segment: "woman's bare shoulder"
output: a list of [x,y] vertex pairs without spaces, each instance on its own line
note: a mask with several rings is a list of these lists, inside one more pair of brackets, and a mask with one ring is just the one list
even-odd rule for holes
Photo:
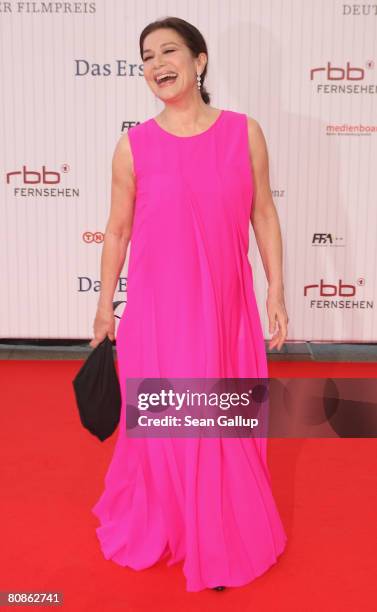
[[248,116],[248,128],[249,148],[254,169],[257,172],[264,172],[268,171],[268,149],[266,139],[260,123],[254,118]]
[[259,122],[253,117],[247,116],[248,122],[248,128],[249,140],[250,146],[258,152],[259,151],[264,152],[267,147],[265,136],[262,128]]
[[123,173],[125,172],[135,178],[135,173],[133,157],[128,132],[124,132],[119,138],[116,144],[114,151],[112,160],[112,164],[113,170],[118,171]]

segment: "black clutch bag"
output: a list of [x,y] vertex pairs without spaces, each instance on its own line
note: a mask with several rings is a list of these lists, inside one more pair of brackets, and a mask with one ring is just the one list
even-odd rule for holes
[[112,342],[107,335],[104,340],[93,349],[73,381],[73,385],[80,418],[82,425],[98,438],[103,441],[110,436],[118,426],[121,408],[121,394],[119,381],[115,366]]

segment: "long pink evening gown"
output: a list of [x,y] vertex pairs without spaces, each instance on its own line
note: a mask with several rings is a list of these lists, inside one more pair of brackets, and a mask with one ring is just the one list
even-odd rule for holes
[[266,438],[127,438],[125,426],[126,377],[152,377],[245,378],[268,377],[267,361],[262,330],[254,292],[252,271],[248,256],[250,220],[253,192],[253,182],[248,144],[247,115],[223,109],[208,129],[194,136],[176,136],[166,131],[152,118],[131,128],[128,133],[133,156],[137,188],[128,274],[127,304],[118,327],[116,342],[122,398],[122,411],[114,453],[106,475],[104,492],[91,510],[100,521],[96,531],[105,558],[138,571],[166,558],[167,566],[182,560],[187,592],[218,586],[239,586],[249,583],[275,563],[285,547],[287,539],[273,496],[266,457]]

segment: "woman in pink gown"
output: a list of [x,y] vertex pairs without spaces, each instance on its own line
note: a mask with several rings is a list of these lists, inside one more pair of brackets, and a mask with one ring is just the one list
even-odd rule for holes
[[[248,118],[244,113],[207,107],[208,93],[191,79],[202,73],[206,55],[194,59],[185,43],[185,25],[175,28],[176,20],[167,20],[168,27],[147,28],[140,39],[146,79],[169,110],[130,129],[118,149],[124,152],[124,173],[127,159],[131,158],[135,189],[126,306],[117,331],[116,341],[122,397],[121,417],[114,454],[105,479],[105,489],[92,510],[101,523],[96,530],[105,558],[138,571],[166,558],[167,565],[182,561],[188,591],[246,584],[267,570],[282,552],[287,539],[271,490],[266,453],[266,438],[130,438],[126,431],[126,378],[152,377],[159,378],[268,378],[267,361],[262,330],[254,292],[252,271],[248,258],[249,230],[254,192],[253,169],[249,153]],[[110,282],[104,282],[95,325],[94,347],[107,334],[114,336],[113,320],[109,314]],[[193,134],[177,134],[165,126],[179,117],[203,116],[204,128]],[[120,224],[117,206],[126,206],[129,183],[116,204],[116,186],[112,189],[114,203],[107,230]],[[275,308],[279,331],[276,342],[281,346],[285,336],[285,309]],[[169,73],[179,75],[159,86],[154,77]],[[103,281],[111,265],[104,263]],[[102,256],[110,261],[110,246]]]

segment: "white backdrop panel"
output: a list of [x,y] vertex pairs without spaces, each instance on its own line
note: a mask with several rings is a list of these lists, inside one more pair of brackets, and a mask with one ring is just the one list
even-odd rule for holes
[[[377,264],[376,147],[376,6],[325,0],[271,0],[109,1],[93,2],[0,2],[1,101],[0,114],[1,167],[0,224],[1,273],[0,334],[1,338],[90,338],[98,297],[102,239],[110,205],[111,159],[115,144],[128,123],[142,122],[161,111],[162,105],[145,84],[138,46],[139,35],[147,22],[172,14],[190,21],[202,31],[209,47],[209,70],[207,84],[213,106],[244,112],[259,121],[268,142],[271,186],[283,234],[285,299],[289,316],[289,340],[377,341],[375,309]],[[254,283],[266,339],[269,335],[265,304],[267,283],[251,225],[250,259],[254,270]],[[127,257],[115,297],[117,317],[121,316],[126,302]]]

